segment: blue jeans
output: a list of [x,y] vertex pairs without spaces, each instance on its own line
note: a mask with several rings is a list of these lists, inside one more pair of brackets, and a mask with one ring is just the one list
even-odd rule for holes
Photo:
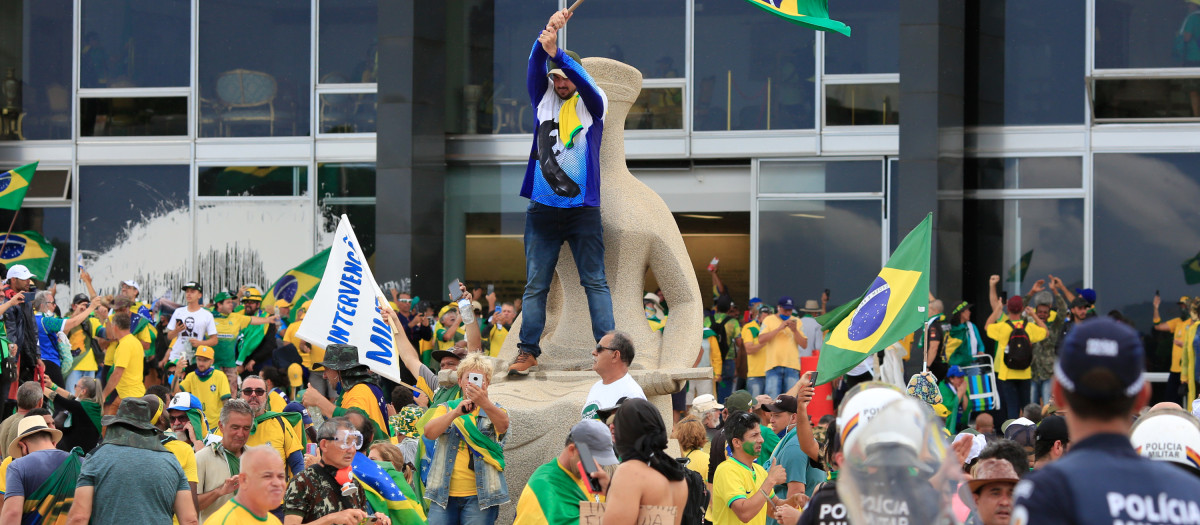
[[748,377],[746,381],[746,390],[754,397],[764,393],[766,382],[766,377]]
[[605,251],[600,209],[596,207],[558,208],[531,202],[527,210],[524,239],[527,274],[527,281],[522,301],[523,320],[520,335],[519,350],[537,357],[541,354],[540,339],[545,327],[546,298],[557,264],[563,241],[569,244],[580,278],[580,283],[586,292],[594,338],[598,341],[615,327],[611,297],[605,274]]
[[429,525],[493,525],[497,519],[499,506],[492,506],[480,511],[477,496],[469,496],[467,497],[449,497],[447,507],[443,508],[435,503],[431,503],[429,507],[428,518]]
[[772,368],[766,372],[766,380],[765,393],[773,399],[785,392],[795,384],[799,379],[800,375],[798,370],[781,366]]
[[1029,402],[1044,405],[1051,402],[1051,380],[1030,380],[1030,395]]
[[1002,411],[1004,415],[1003,420],[1014,419],[1020,417],[1021,412],[1025,405],[1029,403],[1029,397],[1031,389],[1030,385],[1033,381],[1026,379],[1021,380],[1002,380],[998,381],[998,385],[1000,393]]

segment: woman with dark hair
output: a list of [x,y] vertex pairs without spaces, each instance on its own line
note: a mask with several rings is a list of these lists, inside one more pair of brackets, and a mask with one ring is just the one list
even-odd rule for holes
[[645,399],[632,398],[622,403],[615,416],[614,426],[615,434],[614,448],[622,461],[614,473],[606,495],[607,507],[602,520],[603,525],[635,524],[642,506],[675,507],[675,525],[680,525],[688,495],[685,468],[665,451],[668,441],[666,428],[662,418],[656,407]]

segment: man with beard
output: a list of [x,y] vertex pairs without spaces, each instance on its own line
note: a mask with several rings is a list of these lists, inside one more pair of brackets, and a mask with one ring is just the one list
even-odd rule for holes
[[254,427],[246,442],[247,447],[269,444],[281,457],[289,468],[289,475],[294,475],[304,469],[302,438],[296,434],[293,423],[282,413],[267,411],[267,392],[265,382],[257,376],[249,376],[244,380],[241,392],[242,398],[254,412]]

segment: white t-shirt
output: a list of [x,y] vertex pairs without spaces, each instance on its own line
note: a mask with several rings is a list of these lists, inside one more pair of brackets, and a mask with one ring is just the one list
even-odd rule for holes
[[800,330],[807,338],[807,345],[799,350],[800,357],[809,357],[816,351],[820,350],[822,345],[823,334],[821,325],[811,316],[806,316],[800,319]]
[[183,323],[185,327],[179,334],[171,350],[169,360],[176,361],[182,358],[191,363],[195,350],[190,343],[190,339],[204,340],[217,334],[213,316],[208,310],[201,308],[196,311],[189,311],[187,307],[182,307],[175,310],[167,326],[167,330],[174,330],[178,323]]
[[596,382],[590,390],[584,405],[582,412],[583,419],[595,419],[599,411],[613,408],[621,398],[634,398],[647,399],[639,384],[633,379],[632,375],[627,372],[625,376],[610,384],[605,385],[602,380]]

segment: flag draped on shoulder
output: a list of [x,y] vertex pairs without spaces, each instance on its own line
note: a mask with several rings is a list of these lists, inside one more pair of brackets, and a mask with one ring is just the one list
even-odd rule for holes
[[277,300],[282,299],[292,305],[289,322],[293,322],[300,305],[307,300],[312,298],[319,285],[330,255],[331,248],[326,248],[289,271],[275,281],[264,297],[263,304],[273,307]]
[[827,0],[745,0],[752,4],[793,23],[816,30],[837,32],[849,37],[851,33],[851,28],[842,22],[829,18]]
[[818,364],[819,384],[830,382],[855,367],[867,357],[898,341],[922,327],[926,317],[929,293],[928,280],[930,260],[932,214],[929,214],[900,244],[863,295],[816,320],[829,331],[824,341]]
[[34,162],[5,172],[0,173],[0,209],[17,210],[21,208],[23,200],[35,174],[38,162]]
[[388,516],[393,524],[402,525],[427,524],[425,512],[415,493],[400,472],[396,471],[390,463],[372,461],[361,453],[356,453],[352,463],[352,472],[366,490],[366,498],[373,511],[382,513]]
[[47,279],[56,250],[54,246],[39,233],[32,231],[25,231],[6,234],[0,234],[0,261],[10,268],[14,264],[21,264],[26,266],[34,276],[43,281]]

